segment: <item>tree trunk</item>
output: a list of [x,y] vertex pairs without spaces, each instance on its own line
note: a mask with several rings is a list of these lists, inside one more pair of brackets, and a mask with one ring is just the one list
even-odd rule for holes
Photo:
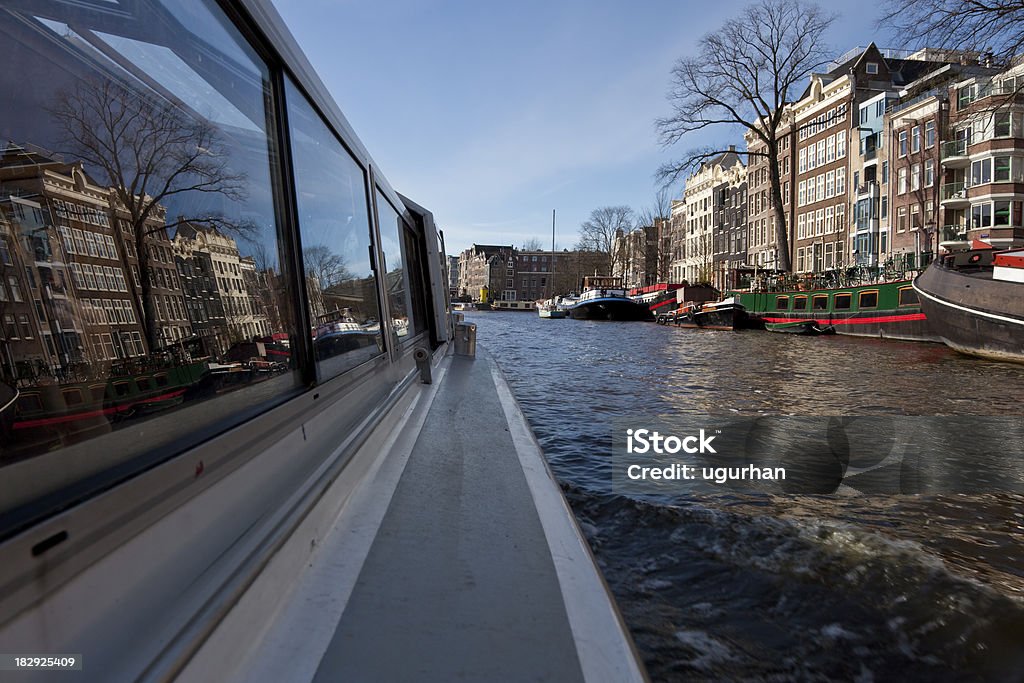
[[779,169],[777,129],[770,131],[768,137],[767,152],[769,156],[769,170],[772,200],[775,217],[775,234],[777,245],[777,268],[788,273],[792,270],[791,264],[787,225],[782,193],[781,179]]

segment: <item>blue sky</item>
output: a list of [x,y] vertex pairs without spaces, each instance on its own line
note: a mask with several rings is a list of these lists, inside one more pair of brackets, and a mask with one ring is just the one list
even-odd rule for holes
[[[653,204],[656,167],[692,146],[741,141],[725,130],[695,134],[669,151],[658,146],[653,121],[669,111],[665,95],[673,62],[749,2],[721,0],[712,3],[651,0],[527,0],[511,3],[482,0],[393,0],[385,2],[346,0],[273,0],[279,12],[360,137],[395,188],[430,209],[445,233],[448,252],[454,255],[474,242],[519,245],[531,237],[550,245],[551,209],[557,209],[557,248],[573,246],[580,225],[597,207],[624,204],[640,210]],[[881,46],[894,46],[875,29],[879,0],[866,0],[855,13],[848,3],[821,3],[828,8],[848,7],[827,38],[837,54],[874,40]],[[672,191],[680,196],[681,182]]]

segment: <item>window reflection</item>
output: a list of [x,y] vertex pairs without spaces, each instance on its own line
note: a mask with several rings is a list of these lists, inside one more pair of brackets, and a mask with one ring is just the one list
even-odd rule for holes
[[398,213],[378,189],[376,196],[380,230],[381,245],[384,253],[386,271],[385,284],[392,321],[393,334],[401,341],[408,337],[413,330],[410,314],[411,309],[402,244],[403,222]]
[[370,262],[370,227],[364,171],[338,141],[298,90],[289,81],[286,92],[296,183],[304,267],[318,377],[322,382],[382,353],[383,348],[376,278]]
[[[162,447],[183,448],[212,429],[223,428],[244,411],[267,405],[297,385],[289,348],[295,326],[279,252],[272,175],[272,151],[267,133],[269,72],[211,0],[137,0],[111,16],[104,3],[40,4],[41,17],[13,9],[0,13],[0,53],[6,68],[0,71],[0,141],[0,170],[0,456],[0,466],[45,455],[51,472],[66,464],[81,476]],[[47,490],[46,477],[39,477],[39,491],[0,494],[0,510]]]

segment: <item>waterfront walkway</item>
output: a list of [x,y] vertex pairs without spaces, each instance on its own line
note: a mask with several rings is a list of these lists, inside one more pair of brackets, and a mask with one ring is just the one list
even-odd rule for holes
[[[411,444],[404,454],[400,436],[386,460],[353,496],[278,619],[244,678],[279,681],[282,675],[320,681],[502,680],[619,681],[644,679],[623,626],[569,510],[518,407],[494,362],[482,351],[476,360],[448,356],[435,371],[435,384],[426,388],[402,433]],[[304,660],[306,672],[295,669]]]

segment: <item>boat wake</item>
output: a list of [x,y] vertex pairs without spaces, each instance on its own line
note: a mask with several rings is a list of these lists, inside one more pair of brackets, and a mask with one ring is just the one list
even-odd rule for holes
[[[1024,657],[1019,645],[1024,628],[1024,603],[1019,596],[1022,580],[1005,592],[974,578],[921,543],[834,518],[811,518],[801,514],[799,501],[726,497],[678,506],[665,506],[569,487],[565,489],[654,680],[870,680],[899,677],[911,680],[1020,680]],[[780,507],[796,507],[794,516],[784,516]]]

